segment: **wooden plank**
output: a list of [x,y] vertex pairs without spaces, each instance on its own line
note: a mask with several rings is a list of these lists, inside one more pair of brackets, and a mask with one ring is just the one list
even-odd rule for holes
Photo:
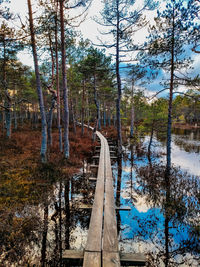
[[123,206],[117,207],[116,205],[115,209],[121,211],[129,211],[132,209],[128,206]]
[[69,250],[64,250],[62,253],[62,258],[65,259],[83,259],[84,255],[84,252],[83,251]]
[[96,183],[97,179],[96,177],[95,177],[89,177],[89,181],[95,181]]
[[131,264],[133,266],[145,266],[146,262],[146,258],[144,254],[140,253],[120,253],[120,260],[122,265],[125,264]]
[[[96,133],[99,138],[101,142],[100,155],[95,194],[90,223],[87,242],[84,255],[83,267],[96,267],[101,266],[101,254],[102,258],[103,267],[114,267],[120,266],[120,260],[118,244],[118,240],[117,227],[115,205],[114,197],[113,180],[112,175],[111,162],[109,148],[107,140],[97,131]],[[105,193],[104,190],[104,179],[105,181]],[[103,234],[103,245],[102,242],[102,232]],[[103,204],[104,206],[104,214],[103,211]],[[93,165],[92,168],[97,167]],[[104,194],[105,196],[105,202],[104,199]]]
[[99,159],[100,157],[100,155],[95,155],[91,158],[95,159]]
[[114,193],[113,184],[113,180],[111,167],[111,163],[109,149],[107,142],[105,138],[105,159],[106,157],[105,164],[105,171],[106,175],[105,182],[105,198],[104,219],[103,244],[103,266],[107,267],[112,266],[120,266],[119,253],[118,237],[117,228],[116,214],[115,207]]
[[93,206],[90,204],[81,203],[77,205],[77,209],[92,209]]
[[103,251],[103,266],[108,267],[115,267],[120,266],[120,260],[119,253],[113,252],[109,252]]
[[115,156],[110,156],[110,159],[112,160],[116,160],[119,159]]
[[99,135],[101,139],[101,147],[99,165],[97,176],[97,180],[96,185],[94,200],[90,222],[88,233],[88,236],[86,245],[85,250],[89,252],[90,251],[101,252],[102,244],[102,235],[103,215],[104,195],[104,147],[103,138],[99,133]]
[[99,165],[92,164],[91,166],[90,164],[90,169],[94,169],[93,168],[95,169],[99,167]]
[[101,252],[87,252],[87,250],[84,254],[84,256],[83,267],[101,267]]

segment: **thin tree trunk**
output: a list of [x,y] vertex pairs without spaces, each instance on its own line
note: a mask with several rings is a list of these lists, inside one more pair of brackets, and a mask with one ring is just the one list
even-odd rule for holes
[[8,91],[7,90],[7,79],[6,66],[7,62],[6,57],[6,42],[4,32],[3,35],[3,56],[4,54],[3,63],[3,87],[5,95],[5,100],[4,104],[5,108],[5,121],[6,135],[9,139],[11,136],[11,107],[12,101]]
[[[118,168],[117,183],[116,199],[116,206],[119,207],[120,207],[121,203],[120,201],[121,189],[121,184],[122,168],[122,159],[120,156],[118,159]],[[116,213],[117,219],[117,229],[119,234],[120,228],[121,230],[120,224],[121,226],[121,219],[119,209]]]
[[64,194],[65,200],[65,249],[70,249],[70,208],[69,203],[70,205],[69,200],[69,180],[67,179],[65,183],[65,196]]
[[134,130],[134,107],[133,94],[134,84],[132,80],[131,96],[131,126],[130,133],[130,137],[133,138]]
[[6,135],[9,139],[11,136],[11,109],[12,101],[10,96],[8,92],[6,90],[5,96],[6,94],[5,101],[5,114],[6,130]]
[[64,19],[64,0],[60,0],[60,13],[61,33],[61,42],[62,62],[62,76],[63,92],[64,112],[64,120],[63,118],[64,126],[64,156],[65,158],[69,158],[69,116],[68,97],[67,81],[66,68],[66,61],[65,42],[65,38]]
[[95,140],[95,135],[96,131],[99,126],[100,113],[99,108],[99,103],[97,97],[96,82],[96,75],[94,72],[94,100],[96,107],[96,112],[95,121],[93,135],[93,140]]
[[170,85],[170,90],[168,108],[168,114],[167,135],[167,161],[165,175],[166,196],[165,213],[165,267],[169,267],[169,221],[171,209],[170,206],[170,183],[171,163],[171,139],[172,119],[172,107],[173,97],[174,77],[174,53],[175,39],[174,41],[175,35],[175,4],[173,1],[173,10],[172,25],[172,29],[171,50],[171,64]]
[[110,128],[111,125],[111,111],[109,106],[108,111],[108,124]]
[[70,97],[71,109],[72,118],[73,130],[74,134],[76,135],[76,120],[74,112],[74,106],[73,105],[72,96]]
[[166,172],[166,176],[169,176],[171,167],[171,138],[172,120],[172,107],[173,95],[174,77],[174,30],[175,26],[174,17],[174,8],[173,6],[173,11],[172,26],[172,30],[171,49],[171,69],[170,86],[170,90],[168,108],[168,115],[167,134],[167,157]]
[[43,227],[43,231],[42,242],[41,257],[41,261],[42,267],[45,267],[46,266],[45,261],[46,263],[46,246],[47,240],[48,224],[48,205],[44,208],[44,212]]
[[103,124],[105,128],[106,126],[106,111],[105,100],[103,104],[103,110],[104,108],[103,113]]
[[37,52],[36,48],[35,35],[34,27],[33,22],[32,11],[31,0],[27,0],[29,13],[29,18],[31,37],[31,42],[33,55],[35,71],[36,79],[37,92],[39,101],[40,112],[41,116],[42,130],[42,134],[41,153],[41,158],[42,162],[46,162],[47,141],[47,130],[46,115],[44,105],[43,95],[42,92],[40,78],[38,63]]
[[98,101],[98,130],[101,131],[101,118],[100,105],[100,101]]
[[51,55],[52,66],[51,81],[51,85],[48,86],[48,88],[51,94],[52,94],[52,98],[51,105],[48,115],[47,126],[47,131],[48,137],[47,141],[48,145],[52,146],[52,129],[53,115],[53,111],[55,107],[57,100],[57,92],[52,89],[54,84],[54,58],[52,44],[51,34],[49,31],[49,43]]
[[88,132],[90,131],[89,127],[90,123],[90,117],[89,104],[88,93],[87,95],[87,99],[86,97],[87,105],[87,124],[88,128],[87,126]]
[[82,104],[81,111],[81,134],[83,137],[84,133],[84,120],[85,106],[85,79],[84,77],[83,84],[82,97],[82,101],[81,106]]
[[151,147],[153,138],[154,130],[154,120],[152,124],[152,125],[150,138],[148,146],[148,154],[147,155],[150,166],[150,168],[152,164],[151,163]]
[[57,98],[57,124],[59,135],[59,147],[61,152],[63,151],[62,140],[62,133],[61,120],[60,103],[60,94],[59,77],[59,70],[58,53],[58,30],[57,32],[58,27],[57,22],[58,24],[58,17],[57,19],[58,9],[58,1],[56,0],[56,9],[55,26],[55,46],[56,64],[56,80]]
[[62,266],[62,183],[60,180],[59,196],[59,256],[60,266]]
[[48,114],[47,127],[48,141],[48,145],[52,146],[52,127],[53,115],[53,111],[55,107],[56,99],[54,98],[53,97],[51,107]]
[[122,144],[121,127],[121,115],[120,111],[121,103],[121,81],[119,69],[119,37],[120,33],[119,26],[120,19],[119,12],[119,0],[116,1],[117,5],[117,25],[116,42],[116,70],[117,82],[118,92],[118,96],[116,104],[116,109],[117,125],[117,129],[118,147],[118,156],[121,156],[122,152]]

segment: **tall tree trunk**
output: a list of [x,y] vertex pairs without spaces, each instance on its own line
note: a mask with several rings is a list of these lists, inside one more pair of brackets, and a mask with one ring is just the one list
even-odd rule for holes
[[5,100],[5,119],[6,125],[5,123],[6,127],[6,135],[9,139],[11,136],[11,109],[12,101],[10,96],[8,92],[7,93],[7,89],[5,95],[6,95]]
[[82,97],[82,101],[81,106],[82,104],[81,109],[81,134],[83,137],[84,131],[84,120],[85,106],[85,79],[84,77],[83,84]]
[[29,13],[29,20],[31,36],[31,42],[33,55],[35,71],[36,79],[37,92],[39,101],[40,112],[41,116],[42,130],[42,134],[41,153],[41,158],[42,162],[46,162],[47,141],[47,130],[46,115],[44,105],[43,95],[42,92],[40,78],[38,63],[37,53],[36,46],[35,37],[35,33],[33,23],[32,11],[31,0],[27,0]]
[[63,192],[62,187],[62,183],[60,180],[59,197],[58,195],[59,201],[59,258],[60,266],[62,266],[62,190]]
[[103,110],[104,108],[103,113],[103,124],[105,128],[106,126],[106,111],[105,100],[103,104]]
[[171,61],[170,82],[170,89],[168,107],[168,114],[167,135],[167,161],[165,175],[166,196],[165,213],[165,267],[169,267],[169,221],[171,209],[170,206],[170,183],[171,163],[171,139],[172,119],[172,107],[173,97],[174,77],[174,59],[175,39],[175,4],[173,1],[173,8],[172,27],[171,48]]
[[90,131],[89,127],[90,123],[90,113],[89,106],[89,102],[88,93],[87,95],[86,101],[87,103],[87,124],[88,128],[87,126],[88,133]]
[[108,109],[108,125],[111,126],[111,111],[109,106]]
[[99,103],[97,97],[96,82],[96,75],[94,72],[94,88],[93,86],[94,90],[94,100],[96,107],[96,112],[95,121],[94,128],[93,141],[95,138],[95,133],[98,127],[99,123],[99,118],[100,120],[99,115]]
[[7,62],[6,55],[6,45],[5,34],[3,33],[3,67],[3,88],[5,96],[5,100],[4,104],[5,110],[5,121],[6,135],[9,139],[11,136],[11,109],[12,101],[8,91],[7,90],[7,79],[6,66]]
[[64,117],[63,121],[64,125],[64,154],[65,158],[69,158],[69,116],[68,97],[67,81],[66,68],[66,61],[65,42],[65,38],[64,19],[64,0],[60,0],[60,13],[61,33],[61,42],[62,62],[62,78],[63,92],[64,112]]
[[70,208],[69,203],[70,205],[69,200],[69,179],[67,179],[65,183],[65,190],[64,194],[65,200],[65,249],[70,249]]
[[[176,8],[173,5],[173,11],[172,26],[172,30],[171,49],[171,65],[170,84],[170,89],[168,107],[168,115],[167,134],[167,155],[166,174],[166,179],[168,179],[170,174],[171,164],[171,138],[172,120],[172,106],[173,96],[174,78],[174,48],[175,42],[174,44],[174,39],[175,21],[174,23],[175,18],[175,14],[174,8]],[[174,3],[172,4],[174,5]]]
[[[116,206],[119,207],[120,207],[121,203],[120,199],[121,193],[121,184],[122,168],[122,158],[120,157],[118,157],[118,168],[117,183],[116,200]],[[117,219],[117,229],[119,234],[120,228],[121,230],[120,224],[121,226],[121,219],[119,209],[116,213]]]
[[100,99],[98,102],[98,130],[101,131],[101,118],[100,105]]
[[72,96],[70,100],[71,104],[71,112],[72,116],[73,130],[73,131],[76,136],[76,121],[74,109],[74,104],[73,103]]
[[154,120],[152,124],[150,138],[148,146],[148,151],[147,155],[150,166],[151,167],[152,166],[151,159],[151,147],[153,139],[154,129]]
[[[13,108],[14,116],[14,128],[16,131],[18,126],[17,123],[17,116],[16,105],[17,107],[16,98],[16,86],[15,84],[14,95],[14,104]],[[28,106],[29,108],[29,103]]]
[[130,137],[133,138],[134,130],[134,114],[135,116],[134,111],[134,103],[133,99],[134,101],[133,97],[134,83],[132,80],[131,96],[131,122],[130,133]]
[[52,101],[50,109],[48,114],[47,127],[48,141],[48,145],[52,146],[52,127],[53,115],[53,111],[55,107],[56,102],[56,98],[58,97],[52,97]]
[[121,115],[120,111],[121,103],[121,79],[119,69],[119,40],[120,32],[119,25],[120,21],[119,8],[119,0],[116,1],[117,5],[117,28],[116,39],[117,37],[116,44],[116,71],[117,81],[118,95],[116,105],[116,109],[117,125],[117,129],[118,147],[118,156],[121,156],[122,152],[122,144],[121,127]]
[[167,180],[165,188],[166,192],[165,207],[165,258],[164,263],[165,261],[165,267],[168,267],[169,265],[169,259],[170,255],[169,250],[170,244],[169,229],[170,217],[172,208],[171,207],[171,196],[170,192],[171,190],[170,181],[168,178],[168,182]]
[[57,17],[58,11],[58,0],[56,0],[56,8],[55,25],[55,46],[56,64],[56,80],[57,98],[57,124],[59,135],[59,147],[61,152],[63,151],[62,138],[62,133],[61,120],[60,103],[60,94],[59,77],[59,70],[58,53],[58,24],[58,15]]
[[46,266],[45,261],[46,263],[46,246],[47,240],[48,224],[48,205],[44,208],[44,212],[43,227],[43,232],[42,241],[41,256],[41,263],[42,267]]

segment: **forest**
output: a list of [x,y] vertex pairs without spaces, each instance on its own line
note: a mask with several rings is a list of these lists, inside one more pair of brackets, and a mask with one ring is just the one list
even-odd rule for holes
[[[100,145],[95,132],[101,132],[114,145],[115,159],[112,165],[116,206],[129,205],[130,211],[116,211],[117,226],[120,251],[145,254],[147,258],[146,266],[190,266],[199,267],[200,209],[199,155],[200,151],[200,88],[199,64],[200,44],[200,0],[194,0],[47,0],[24,0],[23,5],[27,7],[20,15],[11,6],[15,0],[0,0],[0,172],[0,266],[78,266],[63,262],[64,250],[84,250],[92,210],[79,207],[81,203],[85,205],[92,205],[95,191],[95,182],[89,182],[89,171],[94,161],[96,148]],[[99,29],[99,35],[95,42],[90,39],[91,31],[90,24],[85,24],[91,16]],[[23,61],[24,54],[28,54],[32,65],[26,65]],[[88,32],[87,38],[81,33],[81,25],[86,25]],[[91,15],[96,4],[97,13]]]

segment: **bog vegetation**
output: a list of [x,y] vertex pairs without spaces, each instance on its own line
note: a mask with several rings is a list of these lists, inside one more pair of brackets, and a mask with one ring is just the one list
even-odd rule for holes
[[[12,261],[14,257],[25,254],[25,248],[20,245],[23,238],[37,239],[33,231],[26,232],[40,222],[29,214],[25,216],[24,203],[35,206],[41,196],[41,187],[51,188],[54,181],[72,175],[82,163],[84,157],[90,157],[95,143],[95,130],[103,130],[117,139],[117,152],[120,159],[123,154],[123,142],[126,142],[121,132],[126,131],[133,142],[137,142],[139,137],[147,133],[151,136],[147,152],[150,160],[152,139],[155,133],[166,138],[166,165],[163,171],[163,186],[170,189],[171,165],[171,134],[173,126],[180,127],[196,128],[200,126],[200,81],[197,60],[199,53],[199,24],[200,0],[137,1],[129,0],[103,0],[103,8],[95,20],[104,30],[102,35],[109,35],[109,42],[103,42],[103,36],[99,38],[99,42],[96,46],[88,39],[84,40],[77,26],[86,19],[93,0],[27,0],[28,11],[26,18],[10,12],[8,0],[0,0],[0,121],[1,125],[0,140],[1,151],[0,212],[3,216],[0,222],[1,243],[3,244],[4,258]],[[33,55],[34,70],[20,62],[17,54],[28,49]],[[147,28],[146,40],[138,42],[137,34]],[[93,135],[84,127],[85,123],[94,127]],[[42,193],[43,202],[47,212],[46,195]],[[165,261],[165,266],[169,266],[168,256]],[[168,200],[171,196],[167,189],[166,194]],[[166,206],[167,215],[170,207]]]

